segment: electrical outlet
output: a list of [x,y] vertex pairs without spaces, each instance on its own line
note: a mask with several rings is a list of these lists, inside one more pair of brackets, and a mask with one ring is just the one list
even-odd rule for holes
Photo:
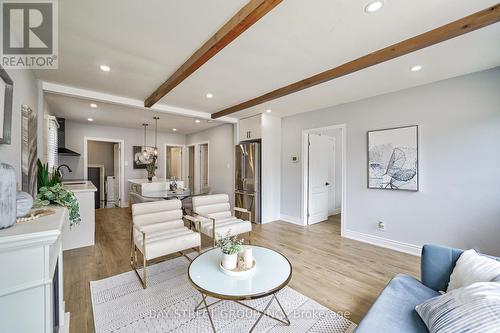
[[378,222],[377,226],[379,231],[384,231],[385,229],[385,223],[381,221],[378,221]]

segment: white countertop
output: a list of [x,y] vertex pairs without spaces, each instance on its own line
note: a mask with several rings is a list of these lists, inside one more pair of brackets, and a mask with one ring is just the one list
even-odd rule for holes
[[80,192],[93,192],[97,191],[97,189],[93,184],[91,181],[63,181],[62,184],[64,188],[70,190],[75,193]]

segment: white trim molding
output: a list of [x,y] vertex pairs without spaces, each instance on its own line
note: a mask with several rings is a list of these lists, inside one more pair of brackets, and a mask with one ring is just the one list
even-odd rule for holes
[[85,136],[84,139],[84,152],[83,150],[84,167],[83,171],[84,175],[84,179],[88,179],[88,141],[94,141],[105,142],[118,143],[120,148],[120,177],[119,181],[120,197],[120,208],[128,207],[128,200],[126,206],[124,205],[125,201],[125,196],[126,190],[125,186],[124,161],[125,147],[123,139],[103,138],[93,137],[89,137]]
[[341,129],[341,135],[342,139],[341,146],[342,161],[341,165],[342,171],[342,186],[341,209],[342,213],[341,218],[341,236],[343,237],[345,232],[347,229],[348,216],[347,211],[347,195],[346,191],[347,187],[347,153],[346,155],[347,147],[347,124],[337,124],[325,127],[306,129],[302,130],[301,141],[302,139],[302,150],[301,154],[302,158],[301,201],[301,208],[302,216],[300,225],[307,226],[308,224],[307,212],[308,198],[308,165],[309,154],[308,149],[308,134],[322,130]]
[[350,230],[345,229],[342,236],[350,239],[386,248],[397,251],[406,253],[417,256],[421,256],[422,247],[414,244],[406,243],[385,238],[368,234]]
[[[190,117],[192,117],[211,120],[211,113],[199,111],[172,106],[158,103],[150,108],[145,108],[142,100],[115,95],[84,89],[73,87],[45,81],[42,81],[42,89],[45,92],[67,96],[87,99],[95,101],[105,102],[118,105],[121,105],[143,109]],[[238,118],[226,117],[221,117],[216,120],[234,124],[238,122]]]
[[298,225],[303,226],[303,222],[301,217],[298,217],[281,214],[280,216],[280,220],[285,222],[294,224]]

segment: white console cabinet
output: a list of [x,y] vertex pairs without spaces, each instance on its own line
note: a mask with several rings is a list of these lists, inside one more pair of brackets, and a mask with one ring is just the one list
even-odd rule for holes
[[61,332],[66,331],[70,321],[65,322],[64,317],[63,286],[63,264],[61,230],[68,217],[67,209],[60,207],[51,207],[56,213],[31,221],[17,224],[7,229],[0,230],[0,261],[1,265],[0,282],[0,332],[23,332],[38,333]]

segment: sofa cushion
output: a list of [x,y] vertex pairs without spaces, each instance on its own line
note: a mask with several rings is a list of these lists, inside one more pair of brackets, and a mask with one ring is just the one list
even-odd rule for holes
[[443,295],[435,297],[417,306],[416,310],[428,327],[430,332],[436,333],[475,332],[488,333],[499,332],[500,324],[500,283],[496,282],[477,282],[466,287],[455,289]]
[[448,284],[447,292],[460,288],[465,287],[477,282],[487,282],[491,281],[500,275],[500,262],[490,257],[478,254],[474,249],[464,251],[458,259],[451,275],[449,285]]
[[389,283],[381,293],[367,314],[361,322],[355,332],[360,333],[366,332],[373,333],[399,333],[403,332],[408,333],[417,333],[428,332],[427,328],[415,310],[415,306],[433,297],[440,295],[438,292],[427,287],[413,277],[406,275],[396,275]]

